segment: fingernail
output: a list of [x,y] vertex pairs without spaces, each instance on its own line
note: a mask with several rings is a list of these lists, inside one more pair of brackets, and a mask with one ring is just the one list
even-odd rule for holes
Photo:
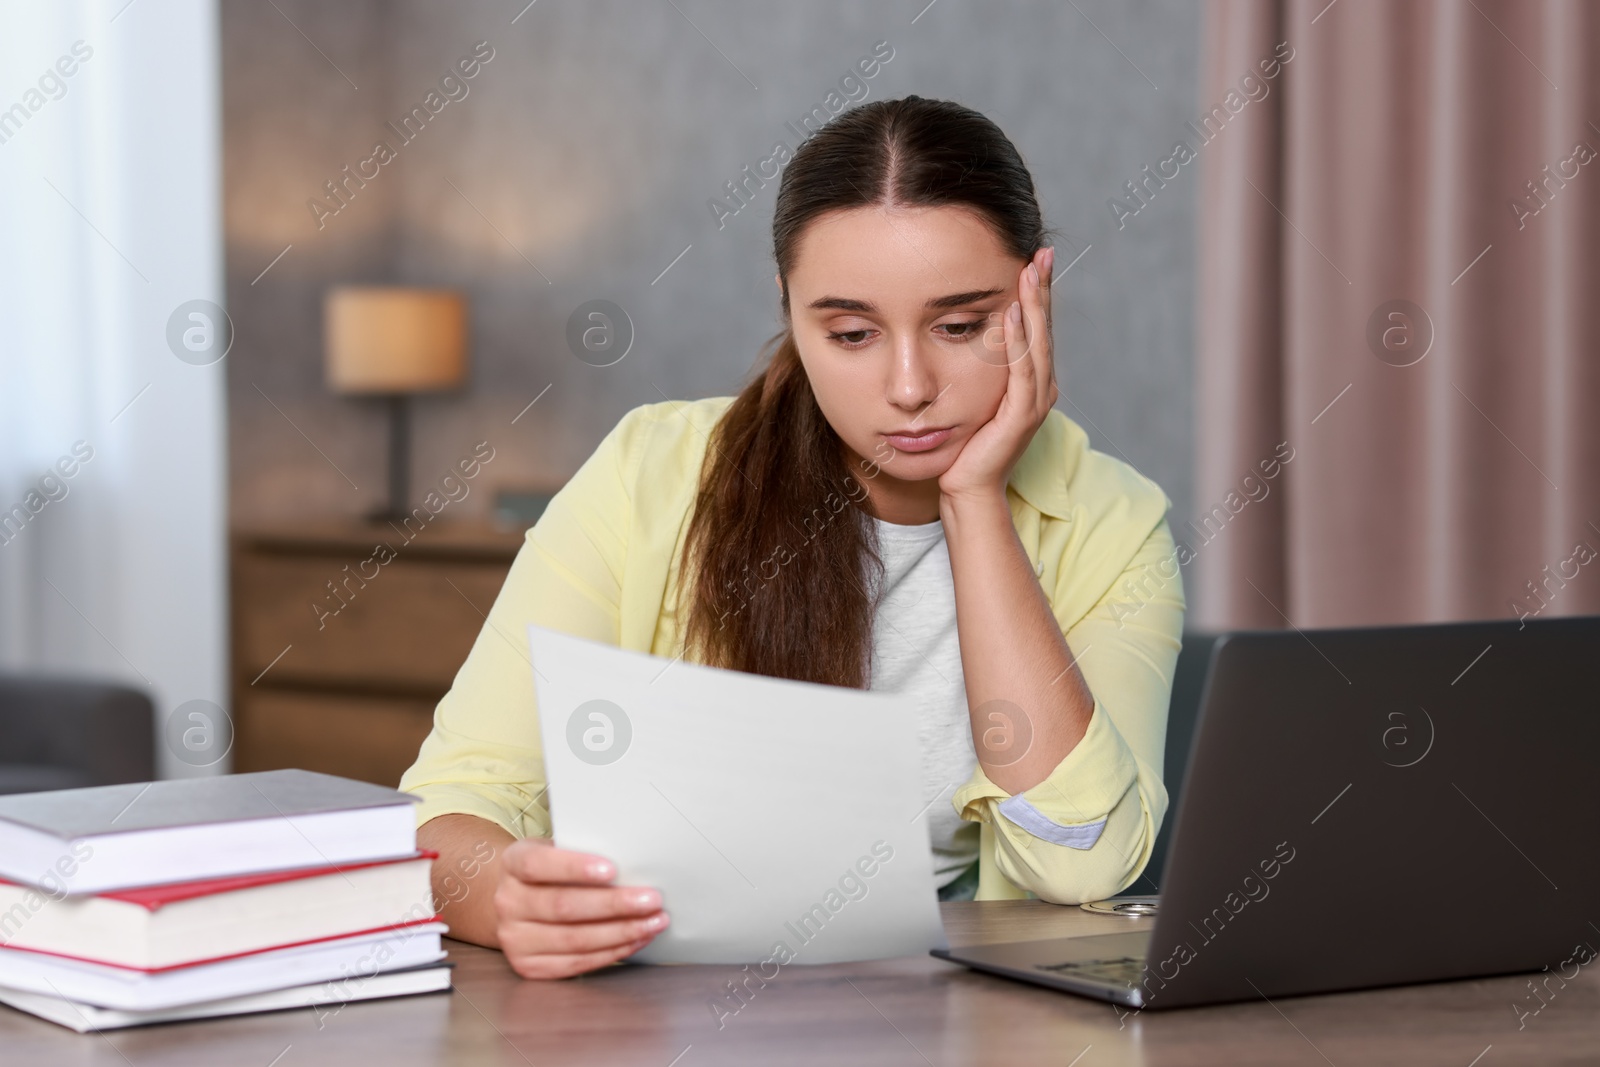
[[1020,320],[1020,302],[1014,301],[1008,309],[1008,314],[1014,323]]
[[664,912],[651,917],[644,921],[643,925],[647,928],[653,930],[659,930],[667,925],[667,917]]
[[1030,283],[1038,285],[1040,278],[1039,272],[1036,264],[1030,262],[1028,269]]
[[600,879],[609,879],[613,873],[611,865],[605,862],[593,862],[588,865],[586,869],[588,875],[593,878]]
[[1052,270],[1055,256],[1055,251],[1052,245],[1045,250],[1045,266],[1047,271]]
[[640,908],[655,906],[659,904],[659,896],[654,890],[644,890],[633,894],[629,898],[629,902],[632,906]]

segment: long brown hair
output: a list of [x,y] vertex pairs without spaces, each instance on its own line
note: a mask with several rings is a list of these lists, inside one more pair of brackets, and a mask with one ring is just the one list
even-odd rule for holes
[[[686,654],[700,662],[770,676],[863,688],[869,683],[875,597],[883,573],[871,501],[864,482],[878,473],[870,461],[851,471],[845,448],[816,402],[790,327],[763,346],[764,360],[711,432],[682,557],[679,603],[690,599],[683,630]],[[1046,234],[1030,174],[1015,147],[991,120],[964,105],[914,96],[862,105],[845,111],[802,144],[784,170],[775,206],[772,236],[786,323],[790,318],[788,283],[804,228],[825,212],[871,206],[966,206],[987,221],[1009,254],[1026,261],[1043,245]]]

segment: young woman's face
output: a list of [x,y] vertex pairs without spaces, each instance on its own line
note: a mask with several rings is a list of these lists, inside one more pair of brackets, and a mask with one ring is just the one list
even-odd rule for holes
[[1026,262],[1006,253],[986,223],[964,207],[943,206],[909,209],[858,208],[827,213],[812,222],[801,235],[795,266],[788,278],[791,323],[798,350],[821,410],[849,450],[852,472],[866,483],[876,499],[909,496],[937,500],[937,479],[948,469],[968,439],[996,414],[1008,383],[1001,314],[1018,295],[1018,274]]

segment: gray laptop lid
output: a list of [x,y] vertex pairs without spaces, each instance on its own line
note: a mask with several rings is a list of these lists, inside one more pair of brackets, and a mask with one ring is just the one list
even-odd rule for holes
[[1600,837],[1600,617],[1332,630],[1240,632],[1222,638],[1214,652],[1149,952],[1146,1006],[1161,1007],[1561,967],[1600,948],[1600,868],[1595,843]]

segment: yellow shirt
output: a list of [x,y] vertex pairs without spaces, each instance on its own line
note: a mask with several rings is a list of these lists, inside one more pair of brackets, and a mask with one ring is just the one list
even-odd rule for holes
[[[950,801],[963,819],[981,823],[978,899],[1036,897],[1064,904],[1106,898],[1130,886],[1144,868],[1169,802],[1162,778],[1167,709],[1186,603],[1166,513],[1171,503],[1159,487],[1122,461],[1090,448],[1084,430],[1058,410],[1052,410],[1015,466],[1006,489],[1015,528],[1095,700],[1086,735],[1045,780],[1014,798],[989,780],[980,764]],[[732,397],[641,404],[622,417],[531,528],[468,656],[436,710],[433,727],[399,787],[420,797],[418,824],[451,812],[478,816],[518,836],[551,836],[535,691],[526,637],[527,622],[671,659],[683,651],[673,608],[681,549],[708,435]]]

